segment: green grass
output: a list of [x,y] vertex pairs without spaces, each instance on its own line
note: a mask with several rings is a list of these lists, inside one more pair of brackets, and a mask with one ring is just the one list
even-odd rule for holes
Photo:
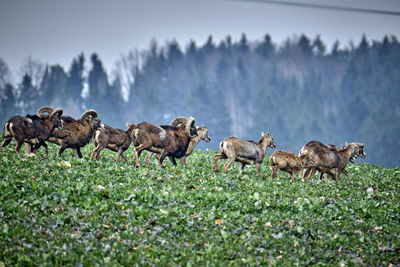
[[[392,169],[366,164],[354,164],[347,167],[352,183],[348,184],[343,174],[339,183],[313,181],[292,183],[287,174],[279,172],[279,179],[270,179],[271,172],[266,158],[261,170],[268,177],[258,178],[255,166],[246,167],[244,176],[238,176],[238,164],[233,164],[229,173],[214,173],[213,159],[214,151],[197,151],[187,159],[187,167],[171,168],[171,163],[166,159],[166,168],[157,168],[155,163],[144,167],[144,155],[139,169],[126,165],[124,161],[114,163],[115,153],[103,150],[101,161],[89,161],[92,143],[83,149],[84,159],[78,159],[72,150],[66,150],[60,160],[54,159],[58,147],[50,146],[50,159],[42,161],[43,149],[36,157],[28,158],[13,153],[13,142],[0,156],[0,266],[54,266],[69,265],[86,266],[181,265],[196,266],[201,265],[224,266],[261,265],[284,266],[308,265],[353,266],[363,264],[375,266],[400,265],[400,169]],[[133,164],[132,146],[126,154]]]

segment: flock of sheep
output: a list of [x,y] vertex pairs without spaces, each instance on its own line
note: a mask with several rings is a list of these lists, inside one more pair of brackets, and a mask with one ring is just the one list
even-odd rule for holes
[[[184,166],[185,160],[193,151],[196,145],[202,140],[210,143],[207,126],[195,126],[195,119],[191,117],[178,117],[169,125],[157,125],[146,122],[135,124],[125,124],[129,128],[125,131],[108,126],[101,122],[96,111],[91,109],[84,111],[78,119],[62,115],[64,111],[60,108],[45,107],[39,108],[36,115],[18,116],[11,117],[4,126],[1,151],[14,139],[17,143],[15,150],[17,154],[23,143],[26,143],[26,153],[36,153],[42,145],[46,150],[45,158],[48,158],[48,148],[46,142],[54,143],[60,146],[57,156],[58,159],[66,148],[74,148],[79,158],[83,158],[80,148],[86,146],[93,137],[95,147],[91,154],[91,159],[99,160],[101,150],[105,148],[117,152],[116,162],[122,156],[128,165],[130,163],[124,153],[134,142],[134,159],[136,167],[140,167],[139,158],[143,150],[149,151],[145,163],[149,163],[151,155],[156,154],[159,166],[163,165],[163,161],[167,156],[174,166],[178,158]],[[273,178],[277,176],[277,169],[282,170],[291,174],[292,181],[295,181],[295,175],[303,169],[302,179],[306,180],[308,176],[313,177],[318,169],[321,177],[325,173],[338,182],[342,172],[349,178],[345,168],[349,161],[353,162],[358,157],[365,157],[364,145],[360,143],[346,144],[343,148],[332,145],[326,145],[316,141],[311,141],[302,147],[298,156],[292,153],[280,150],[275,151],[270,158]],[[219,153],[214,156],[215,169],[218,173],[218,163],[220,159],[227,159],[224,168],[226,172],[233,161],[242,163],[238,173],[243,173],[244,167],[249,164],[256,165],[258,175],[261,176],[260,166],[264,158],[265,152],[267,147],[275,148],[274,137],[269,133],[261,133],[261,139],[257,142],[244,140],[234,137],[230,137],[220,142]]]

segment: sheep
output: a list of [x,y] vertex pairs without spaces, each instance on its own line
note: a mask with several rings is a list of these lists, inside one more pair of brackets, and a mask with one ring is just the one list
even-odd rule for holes
[[104,130],[97,129],[94,134],[94,143],[95,147],[92,152],[91,157],[92,161],[96,155],[96,160],[99,160],[100,156],[100,153],[102,149],[106,148],[113,151],[117,153],[116,161],[118,162],[121,155],[129,166],[129,161],[124,153],[129,147],[133,140],[133,130],[135,125],[133,124],[125,123],[128,128],[126,131],[120,129],[116,129],[107,125],[104,125]]
[[[206,126],[202,125],[197,127],[196,128],[198,135],[191,139],[191,140],[188,146],[185,156],[179,159],[181,163],[184,167],[186,163],[186,158],[192,154],[197,144],[202,140],[203,140],[210,143],[211,139],[208,134],[208,129]],[[153,153],[154,152],[149,152],[146,157],[146,164],[150,164],[150,158],[152,157]],[[157,154],[156,158],[159,158],[159,154]],[[162,124],[161,127],[163,127]]]
[[[344,147],[331,144],[324,144],[320,142],[316,141],[310,141],[301,148],[299,152],[299,156],[304,155],[307,153],[309,153],[311,151],[315,151],[318,147],[322,147],[323,146],[328,149],[332,149],[339,150],[343,149]],[[302,176],[303,178],[308,176],[311,170],[310,168],[305,168],[304,167]],[[323,175],[323,173],[320,173],[320,180],[322,179]],[[349,161],[354,162],[354,160],[352,157]],[[312,177],[315,175],[313,174],[314,175],[310,177]]]
[[[322,153],[317,151],[327,151],[332,150],[339,151],[343,149],[345,147],[341,146],[338,146],[330,144],[327,145],[317,141],[311,141],[309,142],[303,146],[299,152],[299,156],[306,154],[312,151],[315,153]],[[316,171],[316,169],[314,168],[305,168],[302,177],[305,178],[310,174],[310,177],[313,178]],[[354,163],[356,158],[360,156],[364,158],[365,154],[363,150],[360,154],[355,155],[348,160],[353,163]],[[347,170],[343,170],[343,172],[347,177],[348,175]],[[323,172],[320,172],[320,178],[321,180],[323,176]]]
[[4,140],[1,146],[2,152],[6,146],[14,139],[18,142],[15,148],[17,155],[20,148],[24,142],[30,144],[31,148],[31,152],[36,152],[41,146],[45,146],[46,153],[44,159],[48,159],[48,147],[46,142],[54,131],[54,130],[58,128],[62,129],[63,125],[61,118],[63,111],[61,108],[55,108],[52,112],[47,118],[41,118],[35,115],[28,115],[25,117],[17,115],[10,118],[7,122],[4,127],[4,135],[3,133]]
[[330,148],[324,146],[320,146],[310,152],[309,155],[313,157],[313,161],[314,163],[310,165],[312,178],[316,170],[320,171],[322,173],[326,173],[337,182],[339,182],[340,175],[342,172],[346,175],[348,184],[350,182],[348,173],[345,169],[349,160],[353,158],[361,157],[365,157],[364,148],[364,144],[356,142],[348,144],[346,141],[345,148],[339,150]]
[[230,137],[224,140],[220,143],[219,150],[219,154],[214,155],[215,172],[218,172],[218,163],[219,159],[227,158],[227,161],[224,166],[224,171],[226,172],[233,161],[241,162],[241,167],[239,170],[239,174],[241,175],[246,164],[255,164],[257,168],[258,176],[261,177],[260,166],[264,158],[266,148],[268,147],[275,148],[274,137],[269,133],[265,134],[263,131],[261,134],[261,138],[258,143],[252,141],[248,141],[244,140],[234,137]]
[[[98,115],[96,111],[92,109],[88,109],[83,112],[78,120],[73,119],[72,117],[66,116],[62,117],[64,125],[64,129],[55,130],[51,136],[48,141],[56,144],[61,146],[57,154],[57,158],[60,157],[63,152],[66,148],[74,148],[76,151],[79,158],[83,158],[80,148],[84,146],[89,143],[93,136],[94,131],[97,129],[104,129],[104,125],[98,117]],[[43,111],[37,115],[46,117],[43,113],[47,111],[43,109]],[[47,110],[52,110],[49,106]]]
[[143,122],[134,126],[133,136],[135,148],[134,152],[135,164],[138,169],[140,167],[139,158],[142,151],[145,150],[160,154],[158,165],[162,167],[163,160],[168,156],[173,165],[176,166],[175,158],[181,158],[185,156],[190,140],[197,136],[197,132],[194,125],[195,119],[191,117],[187,118],[178,118],[178,121],[184,122],[179,127],[169,126],[161,127],[148,122]]
[[273,153],[270,157],[270,163],[272,171],[272,178],[277,178],[277,170],[279,169],[283,171],[287,172],[291,174],[292,182],[295,182],[295,177],[297,172],[298,172],[305,167],[309,166],[309,164],[313,164],[312,158],[308,154],[304,154],[299,157],[293,153],[281,150],[278,150],[273,152]]

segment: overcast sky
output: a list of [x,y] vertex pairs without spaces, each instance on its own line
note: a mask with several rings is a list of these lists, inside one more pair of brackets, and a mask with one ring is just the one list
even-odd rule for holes
[[[0,0],[0,55],[13,71],[15,77],[24,59],[29,56],[44,63],[61,64],[68,70],[73,58],[83,51],[87,57],[94,52],[98,53],[108,71],[113,69],[116,61],[123,55],[136,48],[140,50],[148,48],[151,40],[155,39],[162,45],[175,38],[184,49],[192,39],[200,46],[212,35],[216,44],[230,35],[236,42],[244,32],[250,41],[261,40],[267,32],[279,46],[287,38],[297,36],[303,33],[312,39],[319,34],[328,46],[338,39],[343,46],[348,46],[350,41],[358,44],[363,34],[369,39],[381,40],[385,34],[400,36],[400,16],[386,15],[305,8],[244,1],[220,0],[50,0]],[[294,2],[302,2],[370,9],[400,11],[400,0],[287,0]]]

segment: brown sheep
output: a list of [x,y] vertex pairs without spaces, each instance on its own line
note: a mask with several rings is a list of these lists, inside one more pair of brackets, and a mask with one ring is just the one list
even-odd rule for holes
[[345,168],[350,159],[358,157],[358,156],[365,157],[364,148],[364,144],[358,143],[352,143],[348,144],[346,143],[346,147],[340,150],[332,149],[326,149],[325,147],[321,147],[315,151],[311,151],[308,155],[313,156],[313,162],[315,163],[310,166],[311,170],[311,175],[314,175],[316,170],[320,171],[322,173],[326,173],[333,178],[338,182],[342,172],[347,176],[347,182],[350,182],[348,173],[345,170]]
[[[196,127],[196,128],[198,135],[191,139],[184,157],[180,158],[181,165],[185,166],[186,160],[186,158],[192,154],[197,144],[202,140],[203,140],[210,143],[211,139],[208,134],[208,129],[207,127],[202,125],[203,126]],[[146,164],[150,164],[150,159],[153,154],[153,152],[149,152],[147,156],[146,157]],[[159,158],[159,154],[157,154],[156,158]]]
[[241,162],[241,168],[238,170],[241,175],[246,164],[255,164],[257,168],[258,176],[261,177],[260,166],[264,158],[266,148],[269,147],[274,148],[276,147],[273,136],[269,133],[265,134],[262,131],[261,138],[257,144],[257,142],[244,140],[234,137],[230,137],[224,140],[220,143],[220,147],[219,154],[214,156],[215,172],[218,172],[218,163],[219,159],[223,159],[227,158],[227,161],[224,165],[224,171],[226,172],[233,161]]
[[280,150],[276,150],[270,157],[270,163],[272,171],[272,178],[277,178],[277,170],[279,169],[283,171],[287,172],[291,174],[292,182],[295,182],[295,177],[298,172],[304,168],[308,166],[308,164],[313,163],[311,158],[307,155],[303,155],[299,157],[293,153]]
[[91,157],[92,161],[96,155],[96,160],[99,160],[100,156],[100,153],[102,149],[106,148],[113,151],[117,153],[116,161],[118,162],[121,155],[129,166],[129,161],[124,153],[129,147],[133,140],[133,130],[135,125],[133,124],[125,123],[128,128],[126,131],[119,129],[114,128],[107,125],[104,126],[104,130],[97,129],[94,135],[94,143],[95,147],[92,152]]
[[[330,154],[331,151],[335,151],[337,152],[342,150],[346,147],[341,147],[333,145],[327,145],[317,141],[310,141],[302,147],[299,153],[299,156],[307,154],[311,154],[309,153],[312,152],[317,155],[315,160],[318,161],[319,158],[318,155],[326,154]],[[309,175],[313,179],[315,173],[318,169],[314,167],[309,167],[311,168],[306,168],[304,169],[303,178],[306,180]],[[350,162],[354,163],[356,158],[360,157],[365,158],[366,155],[362,147],[359,152],[352,156],[349,160]],[[343,168],[343,172],[348,178],[348,172],[344,169]],[[321,180],[324,173],[320,171],[320,178]],[[327,174],[331,177],[333,178],[333,175],[329,174],[329,171]],[[319,168],[320,170],[323,168]]]
[[142,151],[145,150],[161,154],[157,165],[162,166],[164,158],[168,156],[174,166],[177,166],[175,158],[181,158],[185,156],[188,147],[191,139],[198,135],[194,124],[195,120],[191,117],[189,118],[179,118],[183,123],[178,127],[170,126],[162,127],[147,122],[143,122],[136,125],[133,134],[135,149],[135,164],[137,168],[140,166],[139,162],[139,158]]

